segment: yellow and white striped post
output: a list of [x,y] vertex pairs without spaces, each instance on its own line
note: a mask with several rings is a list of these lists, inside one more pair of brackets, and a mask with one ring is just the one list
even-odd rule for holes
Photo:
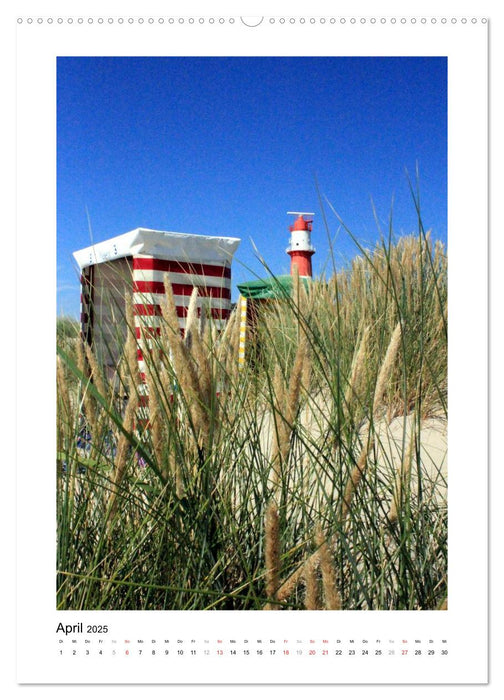
[[240,369],[243,368],[245,361],[246,331],[247,329],[247,297],[240,296],[239,300],[240,312],[240,329],[239,352],[239,365]]

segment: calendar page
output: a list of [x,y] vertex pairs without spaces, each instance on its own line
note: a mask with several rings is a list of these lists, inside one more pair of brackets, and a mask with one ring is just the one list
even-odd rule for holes
[[140,6],[112,12],[69,5],[62,14],[21,12],[15,17],[17,93],[17,249],[18,353],[17,446],[17,681],[29,684],[485,684],[487,679],[487,56],[489,19],[479,15],[399,15],[302,12],[253,16],[212,13],[144,14]]

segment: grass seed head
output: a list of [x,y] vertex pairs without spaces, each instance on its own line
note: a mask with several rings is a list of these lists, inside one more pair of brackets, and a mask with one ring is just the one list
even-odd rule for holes
[[[267,505],[265,517],[265,555],[266,577],[266,594],[269,599],[275,599],[279,585],[280,557],[280,547],[279,518],[278,507],[273,499]],[[268,603],[266,609],[273,610],[279,607],[273,603]]]

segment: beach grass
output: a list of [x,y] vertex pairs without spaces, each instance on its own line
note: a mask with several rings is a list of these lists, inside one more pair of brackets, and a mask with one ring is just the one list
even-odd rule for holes
[[[239,365],[239,310],[234,310],[224,332],[217,333],[211,318],[190,313],[184,338],[179,334],[169,277],[165,277],[165,299],[160,333],[146,333],[137,341],[131,311],[126,303],[127,338],[114,374],[104,372],[92,349],[62,333],[58,341],[57,510],[57,605],[59,609],[211,610],[420,610],[441,608],[447,599],[447,540],[446,453],[432,446],[433,430],[446,437],[447,415],[447,256],[444,246],[420,229],[419,234],[380,240],[373,249],[363,249],[348,267],[302,285],[294,278],[292,294],[263,306],[259,315],[255,348],[247,347],[248,361]],[[139,381],[136,342],[141,342],[146,382]]]

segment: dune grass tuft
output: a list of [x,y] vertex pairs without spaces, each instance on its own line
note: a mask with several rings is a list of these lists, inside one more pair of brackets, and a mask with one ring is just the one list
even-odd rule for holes
[[[347,268],[304,285],[296,278],[291,296],[265,305],[259,316],[254,360],[238,367],[239,309],[234,310],[224,331],[218,333],[211,318],[197,316],[198,291],[192,293],[185,337],[180,334],[170,279],[166,277],[160,332],[136,336],[130,304],[125,304],[126,341],[114,375],[103,373],[92,350],[77,340],[61,336],[58,350],[57,601],[58,609],[304,610],[443,609],[447,598],[447,523],[445,463],[425,439],[436,427],[445,432],[447,419],[447,257],[443,246],[421,233],[380,243],[356,257]],[[136,344],[141,344],[145,380],[139,376]]]

